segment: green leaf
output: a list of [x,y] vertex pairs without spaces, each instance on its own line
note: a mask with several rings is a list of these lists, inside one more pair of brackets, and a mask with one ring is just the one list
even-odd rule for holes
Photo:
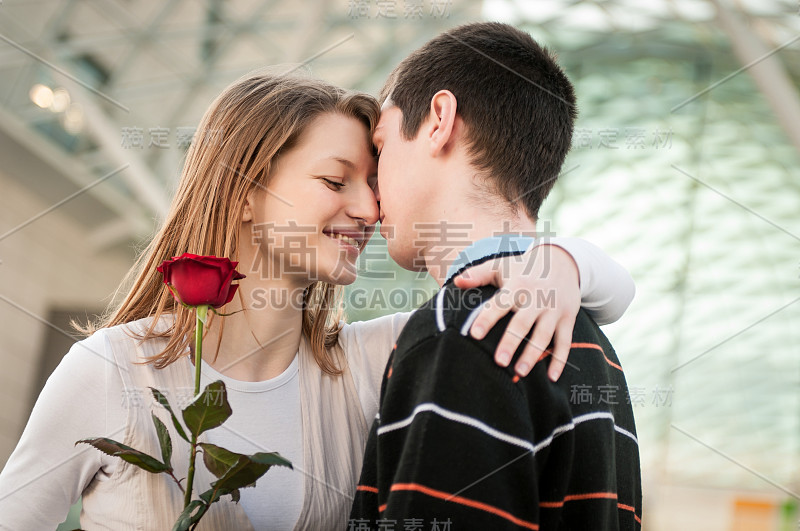
[[248,456],[251,460],[257,463],[270,465],[283,466],[293,469],[291,462],[276,452],[269,453],[258,453]]
[[204,492],[199,495],[202,500],[209,506],[215,502],[220,498],[222,494],[219,490],[213,488]]
[[151,413],[156,429],[160,445],[163,461],[167,466],[171,467],[172,444],[170,435],[166,426],[156,415]]
[[234,465],[227,471],[225,475],[215,482],[211,484],[211,486],[226,493],[233,491],[233,490],[247,487],[253,484],[270,469],[270,465],[267,465],[253,462],[246,456],[241,456]]
[[172,531],[188,531],[190,527],[199,521],[202,516],[206,513],[209,507],[206,503],[200,500],[193,500],[183,511],[179,516],[174,526],[173,526]]
[[184,421],[192,434],[196,436],[206,431],[217,427],[230,417],[232,411],[227,399],[225,384],[219,380],[209,384],[193,403],[186,407],[182,413]]
[[230,493],[234,490],[247,487],[252,485],[270,469],[274,465],[291,467],[291,463],[276,453],[258,453],[250,456],[241,455],[233,466],[218,480],[210,485],[224,494]]
[[276,453],[258,453],[251,455],[239,454],[209,443],[199,443],[203,450],[204,461],[211,472],[219,478],[216,482],[212,483],[210,489],[200,494],[200,498],[209,506],[219,500],[222,495],[230,494],[233,501],[237,503],[240,501],[240,488],[254,486],[256,481],[274,465],[292,467],[290,462]]
[[105,453],[112,456],[116,456],[151,473],[158,473],[172,471],[171,467],[159,461],[155,458],[133,448],[108,438],[94,438],[79,440],[74,444],[84,443],[88,444]]
[[175,428],[177,432],[185,441],[190,442],[190,440],[187,436],[183,428],[179,422],[168,401],[166,397],[158,390],[154,388],[150,387],[154,397],[158,403],[165,407],[170,414]]
[[240,493],[239,489],[234,489],[233,491],[226,493],[214,488],[212,488],[204,492],[199,495],[201,499],[209,505],[209,506],[219,500],[222,496],[226,494],[230,494],[233,502],[238,503],[240,500]]
[[243,455],[239,454],[209,443],[198,443],[203,450],[203,459],[207,469],[218,478],[222,477]]

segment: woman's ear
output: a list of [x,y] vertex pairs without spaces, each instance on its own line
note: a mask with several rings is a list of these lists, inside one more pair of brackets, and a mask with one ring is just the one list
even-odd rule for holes
[[448,90],[441,90],[435,94],[431,100],[430,114],[429,118],[432,124],[430,131],[430,143],[431,155],[435,157],[441,153],[453,138],[454,125],[456,120],[457,102],[456,97]]
[[246,195],[242,213],[242,223],[253,222],[253,203],[254,193],[251,191]]

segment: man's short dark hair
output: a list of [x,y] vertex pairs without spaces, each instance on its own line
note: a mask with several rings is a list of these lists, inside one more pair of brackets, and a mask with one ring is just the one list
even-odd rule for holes
[[515,206],[522,205],[531,217],[537,217],[540,206],[553,186],[571,144],[573,126],[577,113],[573,86],[549,51],[537,43],[526,33],[506,24],[496,23],[475,23],[455,28],[438,36],[410,55],[395,68],[381,92],[381,101],[388,99],[404,113],[400,132],[408,140],[415,138],[429,110],[432,97],[440,90],[449,90],[457,98],[457,112],[465,124],[468,151],[475,166],[490,177],[489,187]]

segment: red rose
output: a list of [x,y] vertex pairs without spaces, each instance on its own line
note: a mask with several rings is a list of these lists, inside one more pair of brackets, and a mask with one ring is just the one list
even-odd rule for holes
[[203,256],[185,253],[179,257],[164,261],[157,269],[164,276],[164,283],[171,287],[173,295],[181,302],[189,306],[207,305],[217,308],[226,304],[231,301],[238,287],[231,282],[246,277],[234,269],[239,262],[232,262],[227,258],[223,258],[212,256]]

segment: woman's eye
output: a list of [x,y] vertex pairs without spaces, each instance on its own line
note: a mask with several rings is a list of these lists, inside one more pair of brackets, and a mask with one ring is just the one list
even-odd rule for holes
[[344,183],[325,178],[323,178],[323,181],[334,189],[339,190],[344,187]]

